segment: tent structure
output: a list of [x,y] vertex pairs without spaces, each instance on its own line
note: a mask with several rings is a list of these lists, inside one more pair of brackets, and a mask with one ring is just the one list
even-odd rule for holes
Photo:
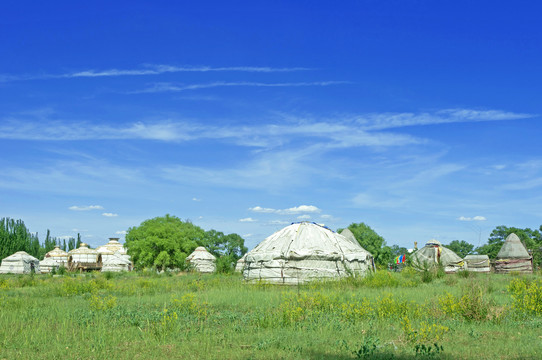
[[246,254],[245,253],[237,262],[235,268],[235,272],[240,272],[242,274],[245,263]]
[[7,274],[7,273],[16,274],[29,274],[33,272],[40,273],[40,265],[39,260],[24,251],[19,251],[3,259],[0,266],[0,273]]
[[111,255],[103,259],[101,271],[104,272],[110,272],[131,271],[132,269],[132,265],[130,260],[120,252],[116,252]]
[[72,271],[74,270],[87,271],[96,270],[100,270],[102,266],[102,256],[96,250],[88,248],[88,245],[84,243],[81,243],[79,248],[72,250],[68,252],[68,269]]
[[205,247],[200,246],[195,249],[194,252],[189,255],[185,260],[189,263],[189,267],[193,270],[202,273],[213,273],[216,269],[216,257],[206,250]]
[[464,260],[451,250],[445,247],[437,240],[430,240],[425,246],[412,254],[412,262],[415,268],[419,270],[434,267],[440,264],[443,266],[446,273],[453,273],[459,270],[466,270],[467,266]]
[[311,222],[301,222],[292,224],[276,232],[264,240],[246,255],[243,273],[244,279],[250,282],[262,281],[281,284],[295,284],[324,279],[336,279],[349,276],[365,276],[373,267],[373,257],[358,244],[335,232],[326,227]]
[[96,251],[102,256],[102,260],[104,264],[110,256],[114,261],[119,262],[115,259],[119,256],[123,257],[131,264],[131,259],[123,245],[119,242],[119,238],[109,238],[109,242],[107,244],[97,247]]
[[491,271],[490,262],[488,255],[467,255],[464,259],[467,265],[468,271],[475,272],[488,273]]
[[358,244],[359,246],[359,243],[350,229],[346,228],[339,233],[343,236],[355,244]]
[[516,234],[511,233],[506,239],[499,252],[497,255],[497,259],[495,262],[495,273],[501,273],[517,272],[528,273],[532,273],[533,269],[532,262],[532,258]]
[[61,266],[68,267],[68,253],[62,249],[57,245],[54,249],[45,254],[44,259],[40,261],[40,265],[41,273],[50,273],[53,268],[57,270]]

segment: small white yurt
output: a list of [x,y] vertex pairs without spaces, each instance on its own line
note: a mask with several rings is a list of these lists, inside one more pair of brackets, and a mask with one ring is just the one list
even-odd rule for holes
[[116,252],[112,255],[107,257],[102,261],[102,267],[101,272],[112,272],[131,271],[131,261],[125,256],[119,252]]
[[244,279],[251,282],[260,281],[282,284],[295,284],[324,279],[336,279],[349,276],[364,276],[372,270],[373,256],[358,244],[324,226],[308,222],[301,222],[292,224],[276,232],[264,240],[246,255],[243,273]]
[[0,273],[7,274],[9,273],[14,274],[29,274],[33,272],[40,273],[40,265],[39,260],[24,251],[19,251],[3,259],[0,266]]
[[206,250],[205,247],[200,246],[195,249],[186,259],[190,269],[202,273],[211,273],[215,272],[216,268],[216,257]]
[[[105,262],[108,257],[113,257],[118,255],[125,257],[130,262],[130,257],[127,252],[123,245],[119,242],[119,238],[109,238],[109,242],[107,244],[97,247],[96,251],[102,255],[102,260],[105,264]],[[114,253],[118,253],[117,255]]]
[[100,270],[102,266],[102,258],[100,254],[94,249],[90,249],[87,244],[81,243],[79,248],[72,250],[68,252],[68,269],[73,270],[79,269],[80,270]]
[[55,271],[62,266],[67,268],[68,264],[68,253],[62,249],[57,245],[54,249],[45,254],[44,260],[40,261],[40,268],[42,273],[50,273],[54,267]]
[[246,255],[245,253],[237,262],[235,268],[235,272],[242,272],[245,264],[245,259]]
[[464,259],[468,267],[468,271],[473,272],[490,273],[491,269],[490,262],[488,255],[479,255],[469,254]]
[[513,272],[528,273],[532,273],[533,269],[533,263],[532,258],[519,238],[515,233],[511,233],[506,239],[497,255],[497,259],[495,262],[495,273],[508,273]]
[[438,241],[433,239],[427,242],[425,246],[413,253],[411,258],[413,266],[417,269],[420,270],[426,269],[437,266],[439,263],[443,266],[446,273],[454,273],[460,270],[467,270],[467,266],[464,260],[451,250],[445,247]]

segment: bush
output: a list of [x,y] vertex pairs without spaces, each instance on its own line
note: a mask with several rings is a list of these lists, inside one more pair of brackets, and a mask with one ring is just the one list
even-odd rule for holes
[[534,281],[530,282],[524,279],[516,278],[509,283],[508,290],[514,300],[512,306],[518,313],[526,315],[542,315],[542,282],[538,281]]

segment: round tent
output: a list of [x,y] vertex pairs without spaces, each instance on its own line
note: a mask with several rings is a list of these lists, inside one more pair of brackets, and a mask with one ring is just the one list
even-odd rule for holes
[[412,263],[416,269],[421,270],[434,267],[439,264],[443,266],[446,273],[453,273],[459,270],[466,270],[467,266],[463,259],[451,250],[445,247],[437,240],[430,240],[425,246],[412,254]]
[[68,266],[69,270],[100,270],[102,266],[102,259],[101,255],[96,250],[88,248],[88,245],[84,243],[81,243],[79,248],[72,250],[68,252]]
[[506,239],[499,252],[497,255],[497,259],[495,262],[495,273],[522,272],[530,273],[533,271],[532,266],[532,258],[529,254],[517,235],[512,232]]
[[115,258],[119,256],[123,257],[129,262],[131,262],[131,259],[123,245],[119,242],[119,238],[109,238],[109,242],[107,244],[97,247],[96,251],[102,256],[102,260],[105,264],[107,258],[111,257],[116,262]]
[[189,255],[186,259],[188,263],[190,268],[195,271],[202,273],[213,273],[216,269],[216,257],[206,250],[205,247],[200,246],[195,249],[194,252]]
[[42,273],[47,273],[51,272],[53,268],[57,270],[61,266],[67,267],[68,263],[68,253],[62,249],[57,245],[54,249],[45,254],[44,259],[40,263],[40,268]]
[[314,223],[302,222],[292,224],[276,232],[264,240],[246,255],[243,273],[245,280],[252,281],[266,281],[271,283],[290,284],[295,284],[322,279],[335,279],[350,276],[363,276],[371,270],[373,257],[358,244],[333,231],[328,228]]
[[127,258],[121,252],[116,252],[111,255],[103,259],[101,271],[104,272],[114,272],[127,271],[131,271],[131,261]]
[[40,264],[38,259],[30,255],[24,251],[19,251],[3,259],[0,266],[0,272],[5,274],[9,273],[14,274],[28,274],[33,272],[40,273]]
[[235,268],[235,272],[242,272],[245,264],[245,259],[246,255],[245,253],[237,262]]
[[490,266],[490,261],[488,255],[476,255],[470,254],[472,255],[467,255],[464,259],[467,265],[468,269],[468,271],[475,272],[489,273],[491,269]]

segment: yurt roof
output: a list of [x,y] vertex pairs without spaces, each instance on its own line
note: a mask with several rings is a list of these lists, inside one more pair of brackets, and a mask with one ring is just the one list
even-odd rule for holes
[[68,253],[67,252],[63,250],[57,245],[54,249],[50,251],[45,254],[45,258],[52,257],[67,257],[68,255]]
[[216,260],[216,257],[209,252],[208,252],[206,248],[202,246],[200,246],[195,249],[186,259],[187,261],[200,260]]
[[428,241],[425,246],[442,246],[442,245],[439,241],[435,239],[432,239]]
[[343,236],[352,242],[356,244],[360,244],[359,243],[350,229],[346,228],[339,233]]
[[239,259],[238,259],[237,263],[240,264],[245,262],[245,257],[246,259],[247,254],[245,254]]
[[418,250],[412,254],[412,257],[415,262],[422,263],[426,262],[430,263],[435,261],[435,247],[440,248],[440,261],[444,266],[461,262],[464,260],[451,250],[443,246],[436,240],[429,240],[424,247]]
[[326,227],[314,223],[306,222],[294,223],[276,232],[264,240],[251,251],[247,254],[246,261],[268,261],[276,259],[287,259],[296,260],[307,259],[336,260],[344,258],[350,261],[357,259],[364,261],[370,254],[359,245],[354,243],[350,240]]
[[110,238],[108,243],[97,248],[98,253],[105,254],[112,254],[116,252],[126,253],[122,243],[118,242],[119,238]]
[[97,251],[93,249],[89,249],[87,244],[85,243],[81,243],[79,248],[75,249],[72,250],[68,252],[69,255],[76,254],[96,254],[97,252]]
[[30,255],[24,251],[19,251],[3,259],[3,261],[20,261],[18,260],[27,261],[39,261],[38,259]]
[[517,235],[512,232],[506,239],[500,250],[497,255],[497,259],[530,259],[531,257]]
[[464,260],[479,261],[489,260],[489,259],[488,255],[482,255],[470,254],[465,256]]
[[112,255],[107,257],[103,260],[103,264],[116,265],[129,265],[131,264],[130,260],[118,252],[117,252]]

